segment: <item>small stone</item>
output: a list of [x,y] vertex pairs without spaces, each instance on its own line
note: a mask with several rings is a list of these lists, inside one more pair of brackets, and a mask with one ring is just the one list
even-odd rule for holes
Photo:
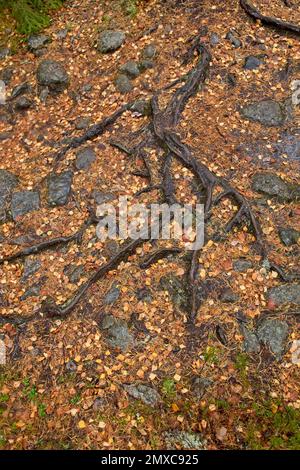
[[25,96],[20,96],[15,100],[14,105],[14,109],[17,111],[23,111],[28,109],[32,107],[33,104],[32,100]]
[[75,128],[78,130],[84,130],[88,128],[90,124],[91,121],[90,118],[86,117],[79,117],[75,122]]
[[48,87],[42,87],[39,95],[39,98],[42,103],[45,103],[48,97],[50,92]]
[[231,288],[227,288],[223,290],[220,296],[221,303],[222,302],[229,303],[233,303],[237,301],[239,298],[239,297]]
[[21,95],[23,95],[31,91],[31,87],[29,82],[26,81],[22,83],[13,88],[11,95],[11,99],[15,99],[17,97]]
[[151,406],[155,406],[159,403],[161,402],[161,398],[158,392],[153,388],[147,385],[140,384],[134,385],[135,384],[131,384],[129,385],[124,385],[124,387],[127,393],[132,397],[136,399],[140,400],[147,405]]
[[236,260],[233,263],[233,269],[238,272],[245,272],[249,269],[253,268],[253,265],[251,261],[241,258]]
[[109,305],[115,302],[119,299],[120,293],[121,293],[119,288],[115,286],[114,286],[107,292],[103,300],[104,303],[108,305]]
[[142,288],[137,290],[136,295],[137,299],[140,301],[146,302],[150,302],[153,300],[152,296],[151,291],[148,287],[144,287]]
[[68,87],[69,83],[69,78],[67,73],[65,69],[62,64],[54,60],[46,59],[41,62],[38,67],[37,72],[37,81],[40,86],[47,86],[52,93],[60,93]]
[[289,332],[289,328],[288,324],[284,321],[279,320],[275,319],[263,319],[257,329],[257,335],[261,343],[268,347],[273,354],[275,355],[277,359],[280,359],[284,353]]
[[126,321],[115,317],[111,315],[101,315],[99,323],[100,328],[103,332],[107,342],[111,347],[119,349],[123,351],[127,351],[130,347],[134,345],[134,340],[132,335],[130,332]]
[[268,295],[267,293],[268,300],[271,300],[276,306],[280,305],[291,304],[300,305],[300,284],[284,284],[272,288],[268,290]]
[[66,38],[68,34],[68,30],[69,29],[65,28],[63,29],[62,29],[56,32],[56,35],[57,39],[62,40],[66,39]]
[[300,238],[300,231],[298,231],[292,228],[280,228],[279,231],[279,236],[283,244],[288,247],[297,244]]
[[22,274],[21,282],[25,282],[34,274],[39,270],[41,266],[41,262],[40,261],[35,259],[31,259],[27,257],[25,260],[24,265],[23,276]]
[[213,46],[217,46],[220,42],[220,38],[218,34],[216,33],[212,33],[210,37],[210,44]]
[[226,36],[226,40],[227,38],[235,48],[238,48],[242,46],[242,42],[238,39],[232,31],[229,31]]
[[96,159],[96,154],[92,147],[87,147],[78,151],[75,162],[76,169],[79,170],[85,170],[89,168]]
[[4,59],[11,54],[11,50],[9,48],[5,47],[4,48],[0,48],[0,60],[3,60]]
[[263,125],[270,127],[275,126],[273,127],[280,126],[284,123],[286,117],[284,113],[281,105],[276,101],[269,99],[264,100],[246,105],[242,110],[242,115],[247,119],[258,122]]
[[54,174],[54,173],[49,176],[48,183],[48,203],[52,206],[60,206],[66,204],[69,198],[71,191],[71,187],[72,183],[73,175],[72,171],[68,170],[58,174]]
[[44,48],[46,44],[50,41],[50,38],[47,36],[42,34],[40,35],[33,35],[29,37],[28,42],[28,49],[33,52],[35,52],[39,49],[40,49]]
[[41,282],[39,281],[40,282],[36,283],[27,289],[25,293],[20,297],[20,300],[23,301],[27,299],[29,297],[38,297],[40,294],[41,286]]
[[259,353],[260,351],[260,344],[257,336],[256,333],[251,331],[241,322],[240,324],[240,328],[241,332],[244,337],[244,339],[243,346],[245,351],[250,354],[255,353]]
[[147,116],[151,114],[151,104],[149,101],[143,100],[136,100],[133,104],[130,109],[134,112],[140,114],[138,115]]
[[140,70],[138,66],[138,63],[132,60],[130,60],[120,67],[120,71],[121,73],[126,75],[130,78],[133,79],[139,76],[140,72]]
[[212,385],[214,384],[213,380],[210,379],[205,377],[195,376],[192,379],[192,392],[195,397],[199,399],[200,398],[201,399]]
[[252,183],[252,190],[268,195],[267,196],[276,198],[283,201],[295,201],[300,200],[300,185],[292,184],[285,181],[273,173],[257,173],[253,176]]
[[187,311],[189,307],[189,300],[190,296],[188,291],[188,287],[181,277],[179,277],[171,273],[164,276],[160,279],[159,285],[159,289],[167,291],[174,305],[178,307],[184,311]]
[[178,450],[178,445],[180,445],[183,449],[188,450],[204,450],[205,448],[206,442],[200,434],[193,433],[185,431],[173,430],[165,433],[165,438],[167,450]]
[[150,44],[146,46],[145,46],[143,50],[142,51],[142,57],[145,59],[152,59],[156,56],[157,50],[155,45],[154,44]]
[[104,53],[108,53],[113,52],[120,48],[124,42],[125,40],[125,33],[121,31],[106,30],[102,32],[101,32],[99,36],[98,41],[97,48],[99,52]]
[[245,58],[244,69],[247,70],[253,70],[259,68],[261,64],[262,65],[264,61],[262,56],[249,56]]
[[110,193],[108,193],[94,189],[92,192],[91,197],[95,200],[96,204],[100,205],[101,204],[114,200],[116,197],[114,194]]
[[66,364],[66,370],[69,372],[75,372],[77,369],[77,365],[75,361],[73,360],[69,360]]
[[70,282],[75,284],[79,282],[84,273],[84,266],[80,265],[81,266],[74,265],[70,264],[72,265],[68,265],[64,270],[64,274],[67,276],[68,276]]
[[13,67],[9,66],[7,67],[6,67],[0,71],[0,80],[1,80],[7,85],[9,84],[13,76],[14,72],[14,71]]
[[115,85],[118,91],[123,94],[129,93],[133,88],[133,86],[130,81],[126,74],[119,74],[115,80]]
[[40,200],[39,193],[34,191],[20,191],[13,194],[11,202],[11,208],[12,216],[15,221],[19,218],[31,212],[39,209],[40,205]]
[[138,65],[140,72],[144,72],[145,70],[154,68],[155,66],[155,64],[153,60],[149,59],[143,59],[145,60],[141,60]]

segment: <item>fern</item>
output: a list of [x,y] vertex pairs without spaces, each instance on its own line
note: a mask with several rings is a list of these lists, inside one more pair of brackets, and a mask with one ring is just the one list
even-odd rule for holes
[[16,21],[18,31],[23,34],[28,35],[38,32],[50,24],[50,18],[48,14],[49,11],[56,9],[62,6],[64,0],[0,0],[0,10],[9,10]]

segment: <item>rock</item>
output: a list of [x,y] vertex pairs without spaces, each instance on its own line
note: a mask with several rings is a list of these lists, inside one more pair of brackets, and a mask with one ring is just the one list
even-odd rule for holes
[[233,269],[238,272],[245,272],[249,269],[253,268],[253,265],[251,261],[241,258],[236,260],[233,263]]
[[69,198],[71,191],[71,187],[72,183],[73,175],[72,171],[67,170],[59,174],[54,173],[49,176],[48,183],[48,203],[52,206],[60,206],[66,204]]
[[173,430],[165,433],[165,439],[167,447],[167,450],[178,450],[177,446],[180,445],[183,449],[188,450],[204,450],[205,448],[206,442],[200,434],[193,433],[189,432],[176,430]]
[[0,71],[0,80],[1,80],[7,85],[9,84],[13,76],[14,72],[14,71],[13,67],[9,66],[7,67],[6,67]]
[[107,305],[109,305],[115,302],[119,297],[121,293],[120,289],[118,287],[114,286],[106,293],[106,294],[103,300],[103,302]]
[[29,278],[39,270],[41,266],[41,262],[40,261],[35,259],[31,259],[28,257],[27,257],[24,262],[24,267],[23,274],[21,280],[21,282],[26,282],[28,279]]
[[226,39],[230,41],[232,45],[236,48],[238,48],[242,46],[242,42],[238,39],[232,31],[229,31],[226,36]]
[[257,329],[257,335],[261,343],[268,347],[272,353],[276,356],[277,359],[280,359],[284,353],[289,332],[289,327],[287,323],[283,321],[276,319],[263,319]]
[[62,40],[66,39],[66,38],[68,34],[68,28],[63,28],[65,29],[62,29],[56,32],[56,35],[57,39]]
[[93,405],[93,410],[97,412],[98,412],[104,408],[107,402],[107,400],[103,397],[98,397],[94,400]]
[[43,34],[39,34],[41,35],[31,35],[28,40],[28,48],[31,52],[35,53],[36,51],[41,49],[45,47],[45,46],[50,40],[51,39],[47,36]]
[[84,130],[88,128],[90,124],[90,118],[86,117],[79,117],[75,122],[75,128],[78,130]]
[[144,47],[141,54],[144,59],[152,59],[156,56],[157,50],[155,45],[153,44],[149,44]]
[[219,44],[220,42],[220,38],[218,34],[216,33],[212,33],[210,37],[210,44],[213,46],[215,46]]
[[18,179],[15,175],[8,171],[0,169],[0,223],[6,222],[7,218],[7,206],[9,202],[12,191],[16,187],[18,183]]
[[111,315],[103,315],[100,319],[100,329],[103,330],[106,340],[111,347],[120,349],[123,351],[127,350],[134,345],[134,340],[132,335],[130,332],[126,321],[115,317]]
[[130,109],[134,112],[140,114],[138,115],[147,116],[151,114],[151,105],[150,101],[142,100],[136,100],[133,104]]
[[45,103],[49,95],[50,91],[49,92],[49,87],[42,87],[40,91],[39,98],[42,103]]
[[284,156],[291,160],[300,160],[300,128],[295,130],[292,132],[287,131],[283,133],[280,138],[274,145],[275,155],[274,153],[275,158],[281,158]]
[[92,192],[91,197],[95,200],[96,204],[100,205],[101,204],[114,200],[116,197],[114,194],[108,193],[94,189]]
[[12,137],[12,133],[8,132],[1,132],[0,135],[0,142],[3,141],[10,139]]
[[115,85],[118,91],[123,94],[129,93],[133,88],[133,86],[130,81],[126,74],[119,74],[115,80]]
[[300,199],[300,185],[293,184],[286,182],[275,174],[271,173],[257,173],[253,176],[252,183],[252,190],[268,195],[267,196],[276,198],[282,201],[295,201]]
[[240,323],[240,328],[241,332],[244,337],[244,339],[243,346],[245,351],[250,354],[255,353],[259,353],[260,351],[260,345],[259,340],[255,332],[250,331],[243,323]]
[[242,115],[247,119],[258,122],[263,125],[271,127],[274,126],[281,126],[284,122],[286,117],[283,110],[281,104],[275,101],[270,99],[264,100],[246,105],[242,110]]
[[12,194],[11,206],[11,210],[12,216],[15,221],[20,217],[24,216],[28,213],[39,209],[40,205],[40,197],[38,192],[32,191],[20,191]]
[[68,87],[69,83],[69,78],[67,73],[65,69],[62,64],[56,61],[50,59],[46,59],[41,62],[38,67],[37,72],[37,80],[39,85],[48,87],[50,92],[54,93],[52,94],[60,93]]
[[221,293],[220,298],[221,302],[229,303],[233,303],[237,301],[239,298],[239,296],[230,288],[225,288]]
[[191,389],[193,394],[196,398],[201,399],[212,385],[214,384],[213,380],[206,378],[207,377],[194,376],[192,379],[192,385]]
[[15,99],[17,97],[21,95],[23,95],[31,91],[31,87],[29,82],[26,81],[22,83],[13,88],[11,95],[11,99]]
[[138,66],[141,73],[148,69],[150,69],[154,68],[155,64],[153,60],[149,59],[144,59],[139,62]]
[[26,290],[24,294],[20,297],[20,300],[23,301],[27,299],[29,297],[38,297],[40,294],[41,287],[41,283],[39,280],[39,282],[34,284]]
[[152,296],[151,291],[148,287],[144,287],[142,288],[137,290],[136,295],[137,299],[140,301],[146,302],[150,302],[153,300]]
[[245,62],[243,68],[246,70],[253,70],[259,68],[264,62],[264,56],[260,55],[258,56],[250,56],[246,57]]
[[11,54],[11,50],[9,48],[5,47],[1,48],[0,49],[0,60],[3,60],[4,59]]
[[85,170],[89,168],[96,159],[96,154],[93,148],[91,147],[86,147],[84,148],[79,150],[76,157],[75,164],[77,170]]
[[33,104],[32,100],[25,96],[20,96],[15,100],[14,105],[14,109],[17,111],[23,111],[28,109],[32,107]]
[[125,74],[126,75],[130,78],[133,79],[139,76],[140,72],[140,70],[138,66],[138,63],[132,60],[130,60],[121,66],[120,69],[121,74]]
[[69,372],[75,372],[77,369],[77,365],[75,361],[73,360],[69,360],[66,364],[66,370]]
[[79,282],[81,278],[84,273],[84,266],[80,265],[80,266],[70,264],[64,269],[64,273],[67,277],[68,276],[70,282],[75,284]]
[[101,32],[99,36],[98,41],[97,48],[99,52],[104,53],[114,52],[115,51],[121,47],[125,40],[125,33],[121,31],[106,30],[102,32]]
[[140,400],[147,405],[151,406],[155,406],[159,404],[161,402],[161,398],[158,392],[153,388],[147,385],[139,384],[133,385],[135,384],[132,384],[128,385],[124,385],[124,388],[129,395],[134,398]]
[[186,284],[181,277],[176,276],[172,273],[166,275],[161,278],[159,284],[159,288],[168,292],[171,299],[173,303],[181,309],[187,311],[189,307],[189,296],[188,289]]
[[267,293],[268,300],[273,302],[276,306],[280,305],[291,304],[300,305],[300,284],[284,284],[272,288],[268,290],[268,295]]
[[295,244],[297,244],[300,238],[300,231],[298,231],[292,228],[280,228],[278,232],[279,232],[279,236],[281,240],[284,245],[289,247]]

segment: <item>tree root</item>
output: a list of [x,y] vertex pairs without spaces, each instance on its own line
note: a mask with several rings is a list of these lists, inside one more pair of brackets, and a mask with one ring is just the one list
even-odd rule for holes
[[289,31],[295,33],[299,35],[300,33],[300,26],[295,24],[283,21],[274,17],[269,17],[262,14],[257,10],[249,0],[240,0],[240,4],[246,13],[254,19],[260,20],[263,24],[274,27],[281,30],[285,31]]

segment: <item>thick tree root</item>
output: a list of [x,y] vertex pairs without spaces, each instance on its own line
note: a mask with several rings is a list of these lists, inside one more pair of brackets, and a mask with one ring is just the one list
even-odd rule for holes
[[149,254],[140,264],[140,268],[142,269],[146,269],[159,260],[169,256],[173,254],[177,254],[182,252],[181,248],[172,247],[170,248],[164,248],[157,250],[154,252]]
[[292,23],[286,22],[282,20],[272,17],[266,16],[260,13],[249,0],[240,0],[241,7],[244,9],[246,13],[254,19],[259,20],[266,25],[271,26],[284,31],[289,31],[295,33],[299,35],[300,33],[300,26]]

